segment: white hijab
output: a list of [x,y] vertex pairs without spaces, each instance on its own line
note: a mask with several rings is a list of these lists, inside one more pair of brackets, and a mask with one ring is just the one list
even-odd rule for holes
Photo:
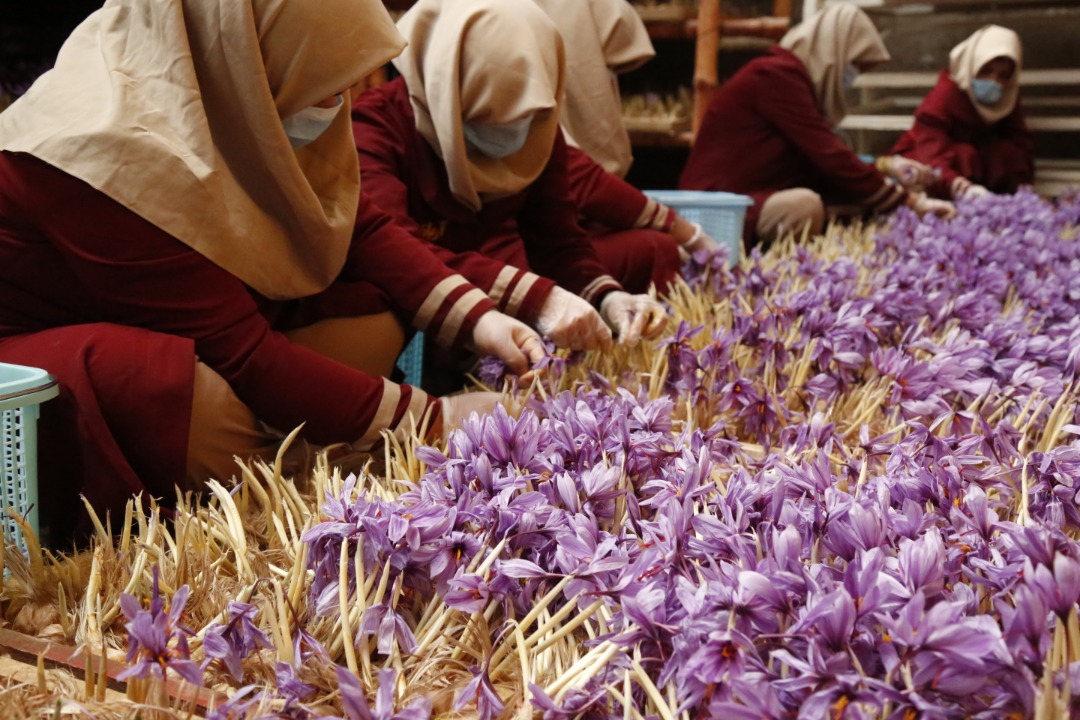
[[846,105],[844,100],[843,75],[845,66],[854,63],[876,64],[889,61],[891,57],[871,20],[858,6],[845,3],[831,5],[807,18],[783,36],[780,45],[794,54],[805,64],[815,89],[820,109],[835,127],[846,116]]
[[639,14],[627,0],[534,0],[555,23],[566,45],[567,66],[573,69],[566,77],[566,93],[560,116],[560,121],[568,143],[575,145],[610,172],[623,177],[632,163],[631,141],[623,125],[620,93],[616,75],[636,69],[656,55],[647,31]]
[[[1012,30],[997,25],[986,25],[951,50],[950,55],[950,77],[969,97],[980,116],[988,123],[994,123],[1010,115],[1016,106],[1019,96],[1019,82],[1022,63],[1022,46],[1019,36]],[[993,105],[984,105],[975,98],[970,84],[980,70],[986,63],[998,57],[1007,57],[1015,63],[1015,70],[1010,81],[1004,86],[1002,98]]]
[[0,116],[0,149],[31,154],[91,185],[271,298],[293,298],[321,291],[337,276],[349,248],[359,197],[359,171],[348,111],[342,111],[320,138],[294,152],[280,120],[352,86],[399,52],[404,43],[379,0],[109,0],[78,27],[61,48],[56,65]]
[[[564,61],[563,41],[553,23],[532,0],[419,0],[397,23],[409,46],[393,63],[407,83],[418,130],[444,161],[451,190],[456,199],[475,211],[481,208],[484,200],[518,193],[535,181],[549,161],[558,128],[558,108],[563,91]],[[490,158],[467,148],[463,132],[464,121],[497,124],[517,120],[535,113],[524,147],[505,158]]]

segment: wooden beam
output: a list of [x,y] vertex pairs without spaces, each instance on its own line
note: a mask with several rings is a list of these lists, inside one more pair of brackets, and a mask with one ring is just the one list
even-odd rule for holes
[[[86,679],[87,654],[82,650],[72,646],[51,642],[0,627],[0,649],[9,653],[14,659],[36,665],[38,657],[44,657],[45,667],[64,668],[80,679]],[[201,708],[218,707],[228,699],[224,694],[204,688],[195,687],[188,683],[181,683],[174,679],[165,679],[166,691],[172,699],[193,704]],[[106,662],[107,688],[126,694],[127,682],[118,679],[118,675],[127,668],[127,664],[107,658]],[[90,658],[92,671],[96,674],[100,661],[99,655]]]

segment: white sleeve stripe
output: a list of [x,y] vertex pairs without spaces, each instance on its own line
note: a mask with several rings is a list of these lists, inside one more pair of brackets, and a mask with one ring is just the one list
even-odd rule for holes
[[505,266],[499,273],[489,293],[489,297],[498,304],[501,304],[511,282],[518,273],[518,269],[512,266]]
[[400,387],[383,377],[383,392],[376,412],[366,432],[356,443],[357,449],[361,451],[369,450],[381,436],[382,431],[390,425],[400,399],[401,391]]
[[450,345],[458,334],[468,314],[480,303],[489,298],[479,288],[473,288],[467,292],[453,305],[444,321],[436,337],[436,343],[445,346]]
[[422,330],[426,330],[439,310],[444,304],[449,294],[463,285],[469,284],[464,277],[455,274],[440,281],[431,291],[421,306],[415,318],[415,325]]
[[657,201],[647,196],[645,206],[634,225],[635,228],[653,227],[657,220],[659,214]]
[[601,275],[587,285],[580,294],[583,298],[591,302],[592,296],[596,294],[603,285],[608,284],[612,284],[616,287],[620,287],[618,283],[614,278],[609,275]]
[[516,317],[520,310],[521,306],[528,294],[539,278],[536,274],[529,272],[525,272],[515,287],[509,301],[506,306],[506,313],[511,316]]

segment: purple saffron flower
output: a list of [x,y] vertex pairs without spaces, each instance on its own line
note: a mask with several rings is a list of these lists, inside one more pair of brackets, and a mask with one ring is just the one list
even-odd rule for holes
[[221,660],[235,680],[242,681],[244,673],[242,661],[258,648],[271,648],[272,644],[268,637],[254,622],[258,610],[253,604],[238,602],[230,602],[227,609],[231,619],[225,624],[218,624],[208,627],[204,635],[203,649],[207,659],[203,665],[204,669],[214,659]]
[[264,697],[264,690],[251,695],[260,687],[253,685],[249,685],[238,689],[226,702],[207,713],[206,720],[247,720],[252,707],[261,702]]
[[428,720],[431,715],[431,702],[423,698],[416,700],[408,707],[399,711],[394,712],[394,687],[396,680],[397,671],[393,669],[384,669],[379,672],[378,685],[375,701],[375,708],[373,712],[367,701],[363,687],[358,677],[345,668],[337,666],[335,670],[337,677],[345,716],[333,720]]
[[490,680],[486,666],[482,667],[472,666],[473,677],[460,693],[453,703],[453,710],[461,710],[471,704],[475,704],[476,709],[479,720],[491,720],[501,714],[505,705]]
[[145,678],[152,675],[164,680],[167,670],[171,669],[193,685],[203,686],[203,678],[199,666],[190,659],[187,637],[195,633],[179,624],[190,590],[187,585],[180,586],[174,595],[171,605],[167,604],[160,594],[157,567],[154,567],[150,610],[143,609],[138,599],[128,594],[122,594],[120,600],[122,610],[129,621],[125,626],[129,633],[129,648],[126,660],[129,666],[118,675],[118,679]]

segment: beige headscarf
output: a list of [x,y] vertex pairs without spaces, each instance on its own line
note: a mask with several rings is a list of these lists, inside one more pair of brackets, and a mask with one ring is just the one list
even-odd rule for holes
[[280,120],[350,87],[399,52],[404,43],[379,0],[109,0],[75,30],[59,52],[55,68],[41,77],[26,94],[0,116],[0,149],[29,153],[92,185],[269,297],[290,299],[325,289],[341,269],[349,244],[359,197],[359,175],[346,95],[344,109],[318,139],[294,153]]
[[[1016,106],[1019,96],[1019,83],[1022,60],[1022,46],[1019,36],[1012,30],[997,25],[987,25],[980,29],[950,51],[950,77],[969,97],[980,116],[989,123],[997,122],[1010,114]],[[988,106],[976,101],[971,88],[971,82],[985,64],[997,57],[1007,57],[1015,63],[1015,70],[1009,83],[1004,86],[1002,98],[994,105]]]
[[535,0],[555,23],[566,45],[567,66],[573,70],[566,77],[566,94],[559,119],[568,142],[581,149],[607,170],[620,176],[624,176],[632,163],[631,142],[622,122],[622,109],[618,82],[615,75],[635,69],[654,57],[655,52],[641,17],[627,0]]
[[[532,0],[420,0],[398,21],[398,28],[408,42],[408,48],[393,62],[407,83],[417,128],[444,161],[453,195],[473,211],[482,208],[482,200],[518,193],[536,180],[549,160],[558,127],[558,105],[563,91],[564,59],[563,41],[553,23]],[[517,120],[536,112],[523,149],[502,159],[492,159],[467,149],[463,132],[463,121],[497,124]]]
[[816,91],[820,109],[835,127],[847,115],[842,83],[845,66],[850,63],[876,64],[887,62],[891,57],[870,18],[857,6],[845,3],[831,5],[806,19],[783,36],[780,46],[796,55],[806,66]]

